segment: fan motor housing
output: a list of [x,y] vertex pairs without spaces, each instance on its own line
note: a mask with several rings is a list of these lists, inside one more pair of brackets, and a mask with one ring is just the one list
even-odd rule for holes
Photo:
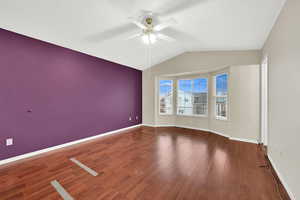
[[146,17],[145,21],[147,24],[148,25],[152,25],[153,21],[153,18],[151,17]]

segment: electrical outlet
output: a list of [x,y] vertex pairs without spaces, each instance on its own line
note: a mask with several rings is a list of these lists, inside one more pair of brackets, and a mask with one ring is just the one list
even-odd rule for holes
[[10,138],[6,139],[6,146],[10,146],[13,145],[13,138]]
[[131,119],[133,118],[129,117],[129,121],[133,120]]

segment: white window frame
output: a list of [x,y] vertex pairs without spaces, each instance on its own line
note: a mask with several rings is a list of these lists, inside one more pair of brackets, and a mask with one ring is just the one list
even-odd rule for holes
[[[208,97],[209,95],[209,79],[206,77],[195,77],[197,78],[183,79],[178,79],[177,82],[176,100],[176,115],[180,116],[193,117],[208,117],[209,101],[208,103],[209,99]],[[202,115],[191,114],[191,115],[186,114],[182,114],[178,113],[178,101],[179,81],[182,80],[191,80],[192,82],[192,92],[193,90],[194,85],[193,83],[195,79],[206,79],[207,81],[207,105],[206,114]],[[193,103],[194,101],[194,97],[192,100],[192,104],[195,104]]]
[[[159,115],[165,115],[163,116],[172,115],[174,114],[174,80],[170,79],[159,79],[158,82],[158,105]],[[161,80],[170,81],[172,82],[171,85],[172,96],[171,101],[171,113],[161,113],[160,110],[160,81],[163,81]]]
[[[229,97],[228,99],[229,94],[228,96],[228,91],[229,89],[227,88],[227,95],[225,96],[226,95],[221,96],[217,96],[217,83],[216,85],[217,78],[218,76],[227,75],[227,86],[228,88],[229,82],[229,74],[226,72],[222,73],[219,73],[214,75],[213,79],[214,83],[213,86],[214,84],[214,92],[213,90],[214,98],[214,111],[215,119],[220,120],[224,120],[224,121],[228,120],[229,111],[228,106]],[[220,116],[217,115],[216,104],[217,106],[217,97],[226,97],[226,106],[225,104],[226,112],[226,117]]]

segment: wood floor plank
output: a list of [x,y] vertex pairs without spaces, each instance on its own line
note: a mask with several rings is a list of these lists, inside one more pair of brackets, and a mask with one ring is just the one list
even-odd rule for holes
[[[15,199],[28,199],[32,200],[39,199],[62,199],[49,183],[53,180],[58,180],[74,199],[101,200],[115,200],[119,199],[126,200],[154,200],[207,200],[281,200],[278,194],[274,180],[268,169],[259,167],[265,164],[263,153],[256,145],[242,142],[232,141],[227,138],[207,132],[173,127],[162,128],[140,127],[123,133],[109,136],[54,151],[32,158],[19,161],[0,167],[0,200]],[[68,159],[75,157],[100,174],[93,177]]]

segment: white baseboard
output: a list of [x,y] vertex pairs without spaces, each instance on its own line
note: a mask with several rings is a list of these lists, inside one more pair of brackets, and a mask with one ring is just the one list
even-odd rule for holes
[[211,132],[218,135],[225,137],[230,139],[230,136],[227,135],[213,130],[210,130],[210,132]]
[[177,126],[177,125],[174,127],[183,128],[190,129],[203,131],[208,132],[210,132],[221,136],[229,138],[229,136],[225,134],[212,130],[200,128],[185,126]]
[[157,125],[143,124],[143,126],[158,127],[171,127],[184,128],[188,129],[197,130],[208,132],[210,132],[224,137],[231,138],[228,135],[212,130],[200,128],[194,127],[185,126],[175,125]]
[[0,165],[2,165],[19,160],[31,157],[44,153],[55,150],[65,147],[84,142],[102,137],[113,134],[120,133],[123,131],[141,126],[141,124],[137,124],[139,125],[136,125],[120,129],[108,132],[94,136],[78,140],[63,144],[51,147],[33,152],[28,153],[21,155],[9,158],[4,160],[0,160]]
[[142,126],[155,127],[157,126],[153,124],[142,124]]
[[291,200],[296,200],[296,199],[290,188],[287,183],[284,179],[282,174],[281,174],[276,166],[274,161],[273,160],[270,156],[269,154],[268,157],[278,177],[286,190]]
[[156,125],[152,124],[142,124],[142,126],[155,127],[175,127],[175,125],[163,124]]
[[210,130],[201,128],[192,127],[186,126],[174,125],[174,127],[181,128],[189,129],[203,131],[210,132]]
[[258,144],[258,141],[249,139],[244,139],[232,137],[228,138],[231,140],[234,140],[244,142]]
[[163,124],[161,125],[157,125],[154,127],[176,127],[173,125]]
[[183,128],[197,130],[209,132],[225,137],[231,139],[229,140],[234,140],[244,142],[258,144],[258,141],[249,139],[245,139],[239,138],[231,137],[225,134],[218,132],[214,130],[200,128],[194,127],[185,126],[175,125],[159,125],[147,124],[143,124],[143,126],[158,127],[172,127]]

